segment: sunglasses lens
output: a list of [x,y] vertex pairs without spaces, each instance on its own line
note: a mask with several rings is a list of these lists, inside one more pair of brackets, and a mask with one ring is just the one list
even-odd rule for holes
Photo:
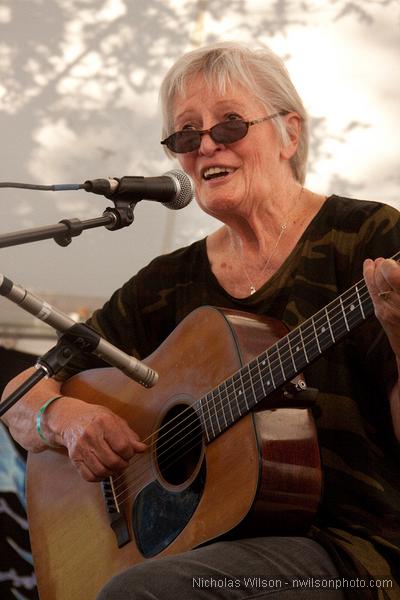
[[177,153],[181,153],[190,152],[197,149],[200,145],[200,136],[198,131],[188,129],[174,133],[167,139],[166,144],[168,148],[172,151]]
[[241,139],[247,134],[248,128],[248,124],[241,120],[232,120],[223,122],[216,125],[212,128],[212,137],[216,143],[232,143]]

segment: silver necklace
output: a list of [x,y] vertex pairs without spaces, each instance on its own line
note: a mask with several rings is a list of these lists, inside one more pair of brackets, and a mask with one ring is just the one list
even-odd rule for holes
[[[287,215],[285,222],[280,225],[280,231],[276,241],[273,248],[264,265],[261,272],[261,275],[268,271],[268,268],[272,260],[275,255],[281,240],[287,228],[290,217],[292,215],[303,192],[304,187],[302,187],[292,209]],[[249,275],[244,263],[243,256],[243,252],[238,252],[235,248],[235,250],[239,255],[243,271],[248,281],[250,289],[250,295],[253,295],[257,290]]]

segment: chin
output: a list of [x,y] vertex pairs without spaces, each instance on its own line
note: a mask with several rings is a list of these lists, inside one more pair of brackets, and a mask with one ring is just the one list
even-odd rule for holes
[[236,197],[236,199],[228,197],[227,198],[225,194],[220,197],[208,198],[199,201],[199,205],[202,210],[209,214],[213,216],[217,216],[220,214],[228,213],[237,210],[240,203]]
[[198,201],[200,208],[211,215],[237,210],[241,203],[241,199],[237,193],[229,194],[228,190],[220,188],[220,189],[203,190],[198,196]]

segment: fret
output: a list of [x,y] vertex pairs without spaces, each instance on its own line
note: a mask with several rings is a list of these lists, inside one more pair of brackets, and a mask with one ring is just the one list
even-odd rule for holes
[[[259,376],[262,388],[263,396],[265,398],[267,394],[266,393],[265,387],[264,384],[264,379],[261,371],[260,362],[261,357],[265,356],[263,355],[262,354],[260,358],[259,356],[256,360]],[[266,364],[265,359],[262,361],[264,364],[265,365]]]
[[360,295],[358,285],[355,286],[357,296],[359,303],[360,309],[362,313],[363,319],[367,318],[366,317],[363,308],[363,304]]
[[[215,437],[215,433],[214,433],[210,410],[210,406],[208,401],[208,397],[212,395],[210,393],[206,395],[208,396],[203,397],[201,401],[201,402],[204,412],[203,411],[204,417],[204,424],[208,442],[210,441],[210,439]],[[211,432],[210,429],[210,425],[211,427]]]
[[352,292],[352,293],[343,298],[343,305],[346,311],[347,316],[347,320],[350,330],[358,324],[364,320],[364,315],[362,307],[358,301],[357,294],[356,292]]
[[314,322],[316,334],[318,337],[318,346],[320,353],[329,348],[332,342],[332,337],[329,320],[326,310],[320,310],[314,317]]
[[301,370],[307,362],[307,361],[301,336],[301,332],[299,328],[294,329],[288,335],[291,345],[293,358],[295,366],[295,370],[297,371]]
[[[244,387],[244,394],[243,394],[246,407],[247,411],[250,409],[248,402],[247,395],[247,391],[249,390],[249,386],[245,384]],[[251,375],[249,371],[249,367],[247,364],[246,366],[242,368],[242,374],[246,375],[247,376],[247,380],[250,381],[250,385],[251,383]]]
[[257,393],[256,392],[256,386],[258,387],[259,382],[257,382],[257,379],[253,374],[254,361],[252,361],[248,366],[249,377],[250,381],[252,394],[252,398],[247,395],[246,396],[248,402],[251,401],[248,407],[252,406],[251,407],[255,405],[258,397],[259,397]]
[[[273,385],[271,370],[270,368],[268,352],[264,352],[260,357],[261,360],[259,361],[263,384],[264,392],[266,396],[271,391],[271,387],[275,387]],[[265,391],[265,385],[268,389],[268,391]]]
[[259,361],[258,361],[260,372],[263,384],[263,388],[265,396],[268,394],[268,390],[267,392],[265,388],[266,385],[269,389],[271,385],[271,380],[269,376],[268,357],[268,356],[267,352],[265,352],[259,356]]
[[280,348],[279,345],[284,346],[285,344],[284,338],[283,340],[279,340],[279,341],[276,345],[276,352],[278,356],[279,365],[282,375],[282,381],[285,381],[287,378],[285,374],[284,368],[283,366],[281,350],[283,351],[283,347]]
[[226,386],[226,382],[222,382],[219,387],[220,406],[219,409],[220,409],[218,413],[218,420],[220,421],[219,415],[222,413],[224,424],[224,428],[225,430],[228,426],[227,417],[226,419],[225,409],[230,407],[229,406],[229,399]]
[[328,307],[325,307],[325,309],[326,319],[329,327],[329,331],[331,336],[332,342],[335,343],[335,336],[334,336],[330,320],[328,313]]
[[235,391],[235,402],[232,406],[232,410],[236,421],[242,416],[243,412],[241,406],[241,400],[244,394],[244,388],[242,376],[239,370],[233,377],[233,383]]
[[369,294],[365,282],[364,284],[364,292],[365,298],[363,302],[363,306],[366,315],[365,318],[373,314],[374,310],[372,300]]
[[[218,417],[219,413],[219,408],[218,408],[221,402],[219,396],[219,392],[218,388],[217,388],[212,391],[211,396],[213,405],[212,409],[210,406],[210,412],[212,421],[215,426],[215,430],[217,430],[217,434],[222,432],[220,421]],[[217,398],[215,397],[218,396]]]
[[302,346],[303,348],[304,354],[306,361],[307,365],[309,362],[309,360],[304,342],[302,328],[300,325],[298,329],[300,337]]
[[251,378],[251,386],[253,393],[253,398],[248,398],[251,407],[257,404],[259,400],[265,397],[264,385],[260,374],[258,362],[258,358],[254,358],[249,364],[249,370]]
[[[229,410],[229,420],[230,424],[234,423],[235,421],[234,415],[233,413],[232,404],[233,404],[231,396],[234,395],[235,389],[234,391],[234,387],[233,380],[230,384],[232,388],[232,393],[230,394],[228,390],[228,386],[226,382],[224,382],[220,385],[222,402],[223,406],[227,406]],[[225,419],[227,422],[226,418]]]
[[270,353],[269,349],[266,353],[266,356],[268,368],[268,373],[269,377],[267,377],[266,382],[268,387],[270,387],[272,385],[274,389],[276,389],[276,385],[274,379],[271,367],[270,359],[269,355]]
[[[355,286],[354,291],[346,297],[344,301],[347,310],[350,329],[363,322],[373,310],[371,296],[367,293],[365,285],[364,290],[360,290],[358,286]],[[360,293],[363,293],[365,297],[365,301],[363,303]]]
[[335,301],[330,304],[327,308],[331,326],[332,331],[335,342],[342,338],[344,332],[346,328],[344,321],[343,314],[339,305],[341,300],[336,299]]
[[312,319],[310,319],[304,323],[300,327],[301,333],[306,353],[307,358],[307,362],[309,362],[319,355],[318,349],[315,343],[315,337],[312,323]]
[[213,399],[212,392],[211,392],[207,394],[206,398],[205,405],[207,408],[207,423],[210,425],[211,429],[211,437],[214,438],[216,437],[212,415],[212,408],[211,404]]
[[339,299],[340,300],[340,304],[342,311],[345,324],[347,331],[350,331],[348,323],[346,316],[346,310],[345,310],[342,298],[341,296]]
[[293,367],[294,372],[297,372],[297,367],[295,362],[292,348],[291,343],[291,338],[290,334],[288,334],[287,339],[287,343],[289,350],[290,357]]
[[319,353],[321,353],[321,349],[319,341],[319,339],[316,328],[314,319],[312,316],[311,320],[315,336],[318,348]]

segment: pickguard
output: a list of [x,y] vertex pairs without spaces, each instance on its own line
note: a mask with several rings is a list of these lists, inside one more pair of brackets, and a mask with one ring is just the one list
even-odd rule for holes
[[206,462],[204,458],[202,464],[196,477],[184,490],[174,491],[165,488],[156,480],[147,485],[138,495],[134,503],[132,513],[132,525],[138,549],[146,559],[156,555],[166,548],[180,533],[189,522],[199,503],[204,489],[206,474]]

